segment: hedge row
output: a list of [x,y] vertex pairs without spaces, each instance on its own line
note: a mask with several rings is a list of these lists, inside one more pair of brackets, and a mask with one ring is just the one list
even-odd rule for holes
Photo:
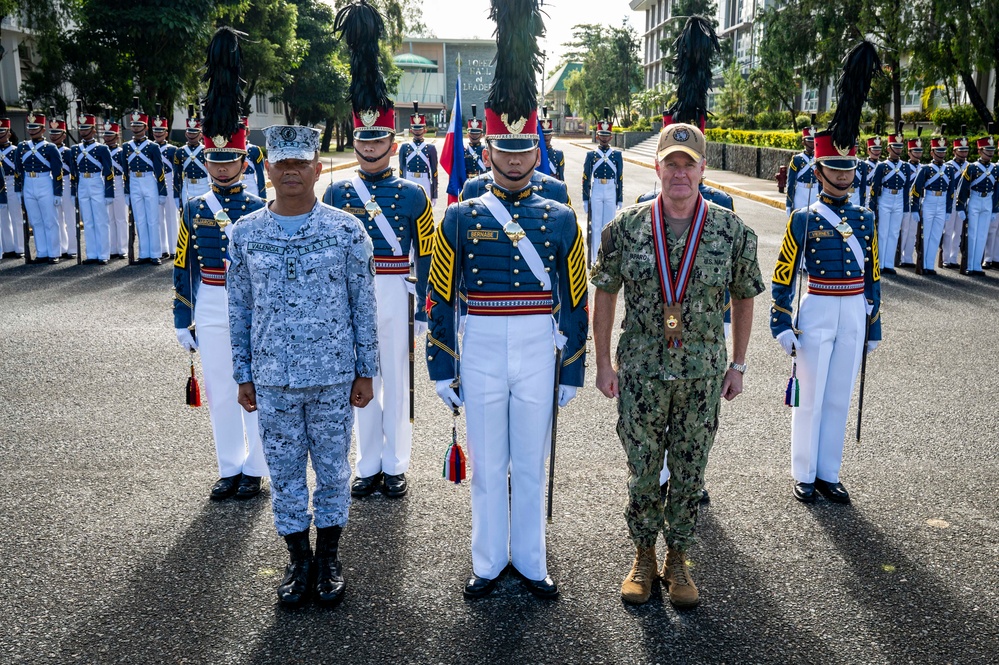
[[[733,144],[796,150],[800,150],[802,145],[799,132],[789,131],[762,131],[710,128],[705,131],[706,140],[710,141]],[[972,161],[977,160],[978,156],[975,141],[977,136],[969,136],[970,148],[968,160]],[[929,136],[924,133],[923,137],[924,145],[923,161],[929,161],[930,156],[929,145]],[[869,135],[861,134],[859,154],[866,158],[866,141]],[[953,142],[956,135],[947,136],[949,147]],[[913,138],[913,132],[907,132],[907,138]],[[948,157],[952,156],[952,151],[948,149]]]

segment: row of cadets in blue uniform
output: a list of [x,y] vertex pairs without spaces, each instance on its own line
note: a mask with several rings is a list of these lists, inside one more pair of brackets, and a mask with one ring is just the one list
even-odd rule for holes
[[80,141],[72,148],[70,159],[73,175],[73,186],[82,225],[86,258],[84,264],[108,264],[111,255],[112,241],[110,218],[111,208],[115,202],[115,172],[110,149],[96,140],[98,118],[85,112],[82,103],[78,101],[78,124]]
[[[412,429],[408,406],[410,395],[409,299],[414,296],[415,338],[426,330],[425,294],[434,236],[434,222],[431,199],[436,197],[436,151],[422,142],[425,120],[417,111],[412,117],[415,141],[398,148],[400,169],[406,169],[407,178],[396,176],[389,164],[396,151],[394,106],[387,96],[378,93],[385,87],[376,61],[369,62],[351,53],[351,97],[354,125],[354,149],[359,168],[353,177],[330,183],[322,202],[357,216],[373,243],[377,313],[378,372],[373,381],[374,398],[364,408],[355,408],[356,462],[351,495],[362,498],[380,489],[387,497],[402,497],[409,491],[406,476],[411,461]],[[410,286],[411,256],[415,265],[415,284]],[[350,16],[367,11],[351,5]],[[375,89],[368,89],[365,83],[376,80]]]
[[123,145],[123,159],[126,165],[124,176],[124,190],[130,206],[133,223],[138,242],[137,263],[160,265],[163,249],[159,225],[161,217],[161,207],[167,202],[168,194],[160,148],[146,136],[150,117],[140,109],[138,97],[133,99],[134,110],[129,117],[133,138]]
[[[173,316],[177,340],[184,349],[200,355],[217,458],[219,478],[211,488],[209,499],[217,501],[229,498],[248,499],[260,493],[263,477],[268,475],[256,412],[246,412],[237,401],[238,386],[234,378],[226,283],[229,260],[229,236],[233,226],[244,216],[263,207],[265,202],[247,189],[243,180],[246,157],[246,127],[242,124],[227,126],[206,108],[204,142],[199,155],[211,179],[208,191],[200,195],[184,199],[173,270],[174,291]],[[236,39],[229,28],[220,28],[212,40]],[[226,102],[233,109],[239,104],[237,97]],[[209,70],[217,66],[210,62]]]
[[[528,52],[506,53],[511,34],[537,39],[544,26],[538,0],[492,0],[491,15],[497,17],[497,64],[486,107],[486,157],[494,176],[488,191],[449,206],[436,235],[427,294],[429,329],[426,348],[428,369],[438,394],[449,410],[464,405],[471,474],[472,537],[472,574],[463,587],[466,597],[480,597],[492,592],[499,577],[511,563],[531,593],[547,599],[559,592],[547,569],[544,520],[545,460],[551,449],[553,397],[564,407],[583,384],[588,318],[584,239],[571,208],[541,196],[531,181],[539,157],[534,75],[542,55],[536,46]],[[467,289],[468,312],[460,350],[458,344],[459,290]],[[555,386],[557,349],[562,349],[559,385]]]
[[67,186],[70,188],[69,195],[62,197],[62,205],[56,207],[56,215],[59,232],[61,255],[60,259],[76,259],[78,250],[76,235],[76,227],[78,222],[76,212],[76,182],[71,166],[71,148],[65,145],[67,126],[66,119],[57,118],[55,107],[51,106],[48,124],[50,140],[59,152],[62,163],[62,174],[64,185],[64,193]]
[[902,151],[906,145],[901,122],[896,132],[888,137],[887,160],[880,162],[874,170],[872,180],[869,207],[876,213],[880,251],[880,269],[883,274],[896,275],[895,264],[902,229],[903,219],[908,215],[910,200],[909,193],[914,174],[909,163],[901,160]]
[[550,175],[563,182],[565,181],[565,159],[563,151],[553,147],[552,142],[554,134],[553,120],[548,117],[548,106],[542,108],[543,117],[539,121],[543,136],[545,140],[549,163],[549,171]]
[[818,183],[814,170],[814,145],[815,129],[812,125],[802,129],[802,139],[803,151],[793,156],[789,164],[786,191],[786,200],[785,209],[786,213],[789,217],[793,211],[807,207],[813,203],[818,192]]
[[185,126],[185,134],[186,144],[177,148],[174,158],[173,185],[173,195],[177,200],[177,205],[183,210],[188,200],[202,196],[210,190],[210,182],[205,163],[204,151],[205,147],[202,143],[201,117],[195,115],[193,103],[188,108],[188,116]]
[[[27,118],[28,140],[21,141],[14,152],[15,178],[15,193],[19,194],[22,207],[27,216],[35,242],[36,255],[35,262],[59,263],[61,255],[60,232],[56,214],[57,207],[61,207],[64,190],[62,157],[55,145],[45,140],[46,118],[43,114],[33,112],[29,100]],[[28,238],[25,238],[25,252],[29,251]]]
[[24,223],[20,201],[20,195],[16,193],[15,182],[15,152],[18,146],[11,142],[11,122],[9,118],[0,118],[0,166],[3,182],[0,189],[3,193],[0,199],[0,247],[3,259],[22,258],[25,250],[23,228]]
[[398,150],[399,171],[402,178],[421,186],[431,200],[432,205],[436,204],[438,193],[438,156],[436,146],[425,141],[426,125],[426,116],[419,112],[418,102],[414,101],[410,125],[410,130],[413,136],[412,141],[404,143]]
[[623,156],[620,150],[610,147],[613,126],[611,121],[609,108],[604,107],[604,119],[597,123],[596,134],[598,148],[588,152],[583,165],[582,184],[583,207],[589,218],[588,247],[588,263],[592,264],[596,259],[603,228],[612,220],[623,203]]
[[127,168],[124,158],[124,147],[120,145],[121,131],[119,124],[106,119],[102,126],[102,140],[110,151],[114,181],[114,199],[108,210],[110,230],[111,259],[125,259],[128,254],[129,228],[129,202],[124,187],[125,172]]
[[[157,103],[156,108],[156,114],[152,121],[151,131],[153,140],[160,150],[165,181],[171,186],[174,181],[174,161],[177,148],[167,141],[170,127],[170,119],[162,115],[162,104]],[[162,251],[161,258],[172,258],[172,252],[176,247],[179,228],[179,203],[175,195],[160,202],[159,230]]]
[[953,158],[946,163],[948,168],[953,171],[956,182],[954,190],[952,213],[946,218],[938,261],[938,267],[954,270],[960,269],[960,257],[961,241],[966,213],[958,207],[958,195],[965,172],[970,164],[968,160],[970,149],[966,125],[962,125],[960,135],[952,142]]
[[922,127],[917,127],[917,136],[907,140],[907,162],[910,178],[906,191],[908,210],[903,216],[899,242],[897,267],[916,268],[915,250],[918,227],[918,211],[914,210],[911,204],[911,188],[920,169],[924,149],[921,137]]
[[476,117],[477,106],[473,104],[471,107],[472,111],[472,117],[467,121],[468,135],[468,142],[465,147],[465,160],[466,174],[468,179],[474,178],[488,171],[489,167],[485,163],[483,159],[483,151],[484,147],[481,142],[483,131],[482,121]]
[[962,263],[962,273],[973,276],[984,276],[983,267],[999,268],[999,239],[999,187],[996,182],[999,171],[993,162],[996,146],[995,136],[990,135],[995,127],[989,127],[990,134],[977,139],[979,159],[968,166],[961,181],[957,206],[966,216],[965,244],[966,250]]
[[248,139],[250,128],[248,113],[240,117],[247,134],[246,149],[247,151],[245,169],[243,173],[243,182],[245,189],[265,201],[267,200],[266,180],[263,151],[257,146],[251,143]]
[[[847,55],[844,72],[839,84],[839,101],[829,129],[816,133],[814,170],[823,190],[812,204],[790,215],[774,273],[772,285],[771,332],[793,361],[801,398],[797,404],[789,400],[794,408],[791,423],[791,461],[794,497],[803,502],[814,502],[818,492],[834,503],[848,503],[851,497],[839,479],[850,398],[864,354],[874,350],[881,338],[879,248],[873,212],[850,202],[848,194],[857,167],[856,146],[862,108],[873,76],[881,70],[875,47],[864,41]],[[802,292],[794,308],[796,290]]]
[[953,214],[956,188],[959,184],[960,172],[956,167],[944,162],[947,149],[947,141],[943,136],[931,138],[931,163],[915,165],[916,172],[910,192],[910,216],[916,228],[915,268],[917,274],[937,275],[934,266],[940,249],[946,223]]
[[864,205],[870,207],[871,197],[871,190],[873,182],[873,175],[876,168],[880,161],[883,149],[880,133],[880,129],[876,127],[875,131],[876,135],[867,139],[867,150],[868,158],[858,164],[858,171],[862,171],[864,179],[863,196]]

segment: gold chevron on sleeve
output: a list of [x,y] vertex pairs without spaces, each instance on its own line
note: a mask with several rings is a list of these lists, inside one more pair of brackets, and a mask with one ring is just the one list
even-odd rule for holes
[[432,258],[429,277],[428,281],[433,290],[448,302],[452,300],[452,288],[455,265],[455,253],[444,234],[444,223],[442,222],[434,237]]
[[425,198],[426,205],[424,210],[416,222],[418,242],[417,243],[417,249],[418,255],[422,257],[430,255],[433,251],[434,247],[434,220],[430,200]]
[[879,250],[878,243],[878,236],[876,228],[872,234],[871,245],[871,263],[873,264],[872,281],[876,282],[880,280]]
[[794,266],[799,248],[791,229],[792,218],[788,222],[781,249],[776,263],[772,281],[785,286],[790,286],[793,276]]
[[181,222],[179,228],[176,253],[176,257],[174,263],[174,267],[183,269],[186,268],[186,257],[189,241],[189,234],[186,223]]
[[585,257],[582,234],[577,224],[573,224],[576,229],[574,242],[568,256],[569,288],[571,304],[573,308],[577,307],[587,290],[587,281]]

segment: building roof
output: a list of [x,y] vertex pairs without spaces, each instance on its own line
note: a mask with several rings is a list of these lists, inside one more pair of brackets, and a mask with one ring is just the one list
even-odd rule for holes
[[560,67],[551,77],[546,80],[544,89],[546,94],[550,92],[565,92],[565,81],[572,73],[583,69],[583,63],[575,62],[569,62]]
[[403,69],[430,69],[436,71],[439,66],[431,60],[422,56],[412,53],[401,53],[393,57],[393,61],[395,65]]

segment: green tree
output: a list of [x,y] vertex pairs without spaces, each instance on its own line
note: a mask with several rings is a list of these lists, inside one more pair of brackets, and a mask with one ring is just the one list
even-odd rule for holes
[[[569,49],[562,59],[582,61],[584,67],[567,79],[567,93],[577,114],[594,119],[602,117],[603,107],[610,107],[620,118],[630,118],[632,88],[641,88],[642,75],[639,57],[639,44],[636,32],[627,25],[609,28],[590,24],[574,26],[574,41],[566,45]],[[568,86],[571,81],[574,87],[571,91]]]
[[750,98],[755,104],[769,111],[790,111],[793,128],[797,131],[795,102],[801,91],[801,78],[799,72],[807,63],[807,57],[813,37],[811,17],[794,4],[781,9],[771,8],[760,11],[756,20],[762,27],[762,36],[757,49],[758,66],[750,75]]
[[749,84],[742,74],[741,67],[737,61],[733,60],[723,73],[724,86],[718,96],[718,109],[721,116],[728,117],[746,113],[748,109],[749,93]]

